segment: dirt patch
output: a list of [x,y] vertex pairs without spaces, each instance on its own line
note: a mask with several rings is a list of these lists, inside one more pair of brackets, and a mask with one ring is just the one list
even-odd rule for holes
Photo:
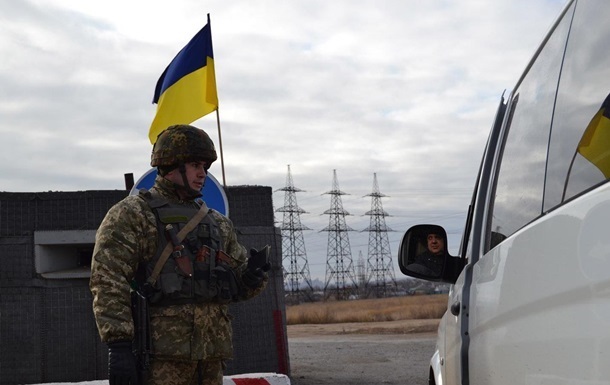
[[433,333],[437,331],[440,319],[423,319],[421,320],[402,320],[396,321],[374,322],[348,323],[324,324],[309,324],[287,325],[287,331],[288,338],[293,338],[329,335],[356,334],[404,334]]

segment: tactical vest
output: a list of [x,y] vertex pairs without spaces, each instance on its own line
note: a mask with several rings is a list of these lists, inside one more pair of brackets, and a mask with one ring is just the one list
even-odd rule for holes
[[150,304],[162,306],[191,303],[201,303],[206,302],[227,303],[236,298],[239,293],[236,274],[230,264],[230,258],[222,249],[222,235],[218,224],[212,215],[206,215],[193,230],[186,235],[182,242],[177,242],[176,235],[198,211],[198,207],[187,207],[173,203],[164,198],[143,189],[139,194],[149,205],[156,217],[158,238],[157,250],[152,260],[144,264],[144,283],[151,274],[160,258],[162,251],[170,242],[175,250],[163,266],[153,288],[146,288]]

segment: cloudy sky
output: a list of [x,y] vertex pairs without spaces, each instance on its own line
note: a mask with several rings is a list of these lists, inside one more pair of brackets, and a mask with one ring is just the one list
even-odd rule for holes
[[[328,224],[329,192],[336,169],[344,209],[353,214],[345,220],[355,231],[349,234],[354,263],[368,255],[368,233],[358,231],[368,227],[370,218],[363,214],[370,209],[374,172],[382,193],[387,225],[396,231],[389,234],[391,253],[396,254],[402,233],[412,224],[428,222],[444,225],[450,235],[450,250],[457,250],[467,208],[483,149],[502,91],[509,92],[564,5],[566,0],[338,0],[280,1],[262,0],[164,1],[0,0],[0,132],[3,150],[0,154],[1,191],[20,192],[124,189],[124,174],[133,173],[136,180],[148,170],[151,146],[146,135],[156,109],[151,102],[156,81],[170,60],[211,17],[227,185],[260,185],[284,188],[289,164],[295,186],[306,191],[297,195],[298,205],[309,213],[301,215],[301,222],[313,230],[304,232],[311,276],[324,280],[328,234],[320,231]],[[194,122],[217,140],[215,113]],[[284,192],[273,193],[275,209],[284,205]],[[210,170],[222,182],[219,161]]]

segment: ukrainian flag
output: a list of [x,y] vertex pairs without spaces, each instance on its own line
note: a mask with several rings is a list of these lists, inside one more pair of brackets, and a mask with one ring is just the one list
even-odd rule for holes
[[149,131],[149,140],[154,144],[159,134],[168,127],[175,124],[188,124],[216,110],[218,106],[210,23],[208,14],[208,22],[174,58],[162,74],[156,85],[153,103],[157,103],[157,111]]
[[591,120],[584,133],[578,145],[577,150],[580,154],[599,169],[604,175],[606,179],[610,179],[610,93],[601,106],[599,110]]

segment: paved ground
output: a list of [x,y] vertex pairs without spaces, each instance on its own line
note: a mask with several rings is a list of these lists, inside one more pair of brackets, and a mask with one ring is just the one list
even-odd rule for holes
[[429,360],[434,350],[438,320],[410,322],[403,321],[361,324],[309,325],[288,326],[288,335],[292,385],[369,385],[374,384],[403,385],[427,385]]

